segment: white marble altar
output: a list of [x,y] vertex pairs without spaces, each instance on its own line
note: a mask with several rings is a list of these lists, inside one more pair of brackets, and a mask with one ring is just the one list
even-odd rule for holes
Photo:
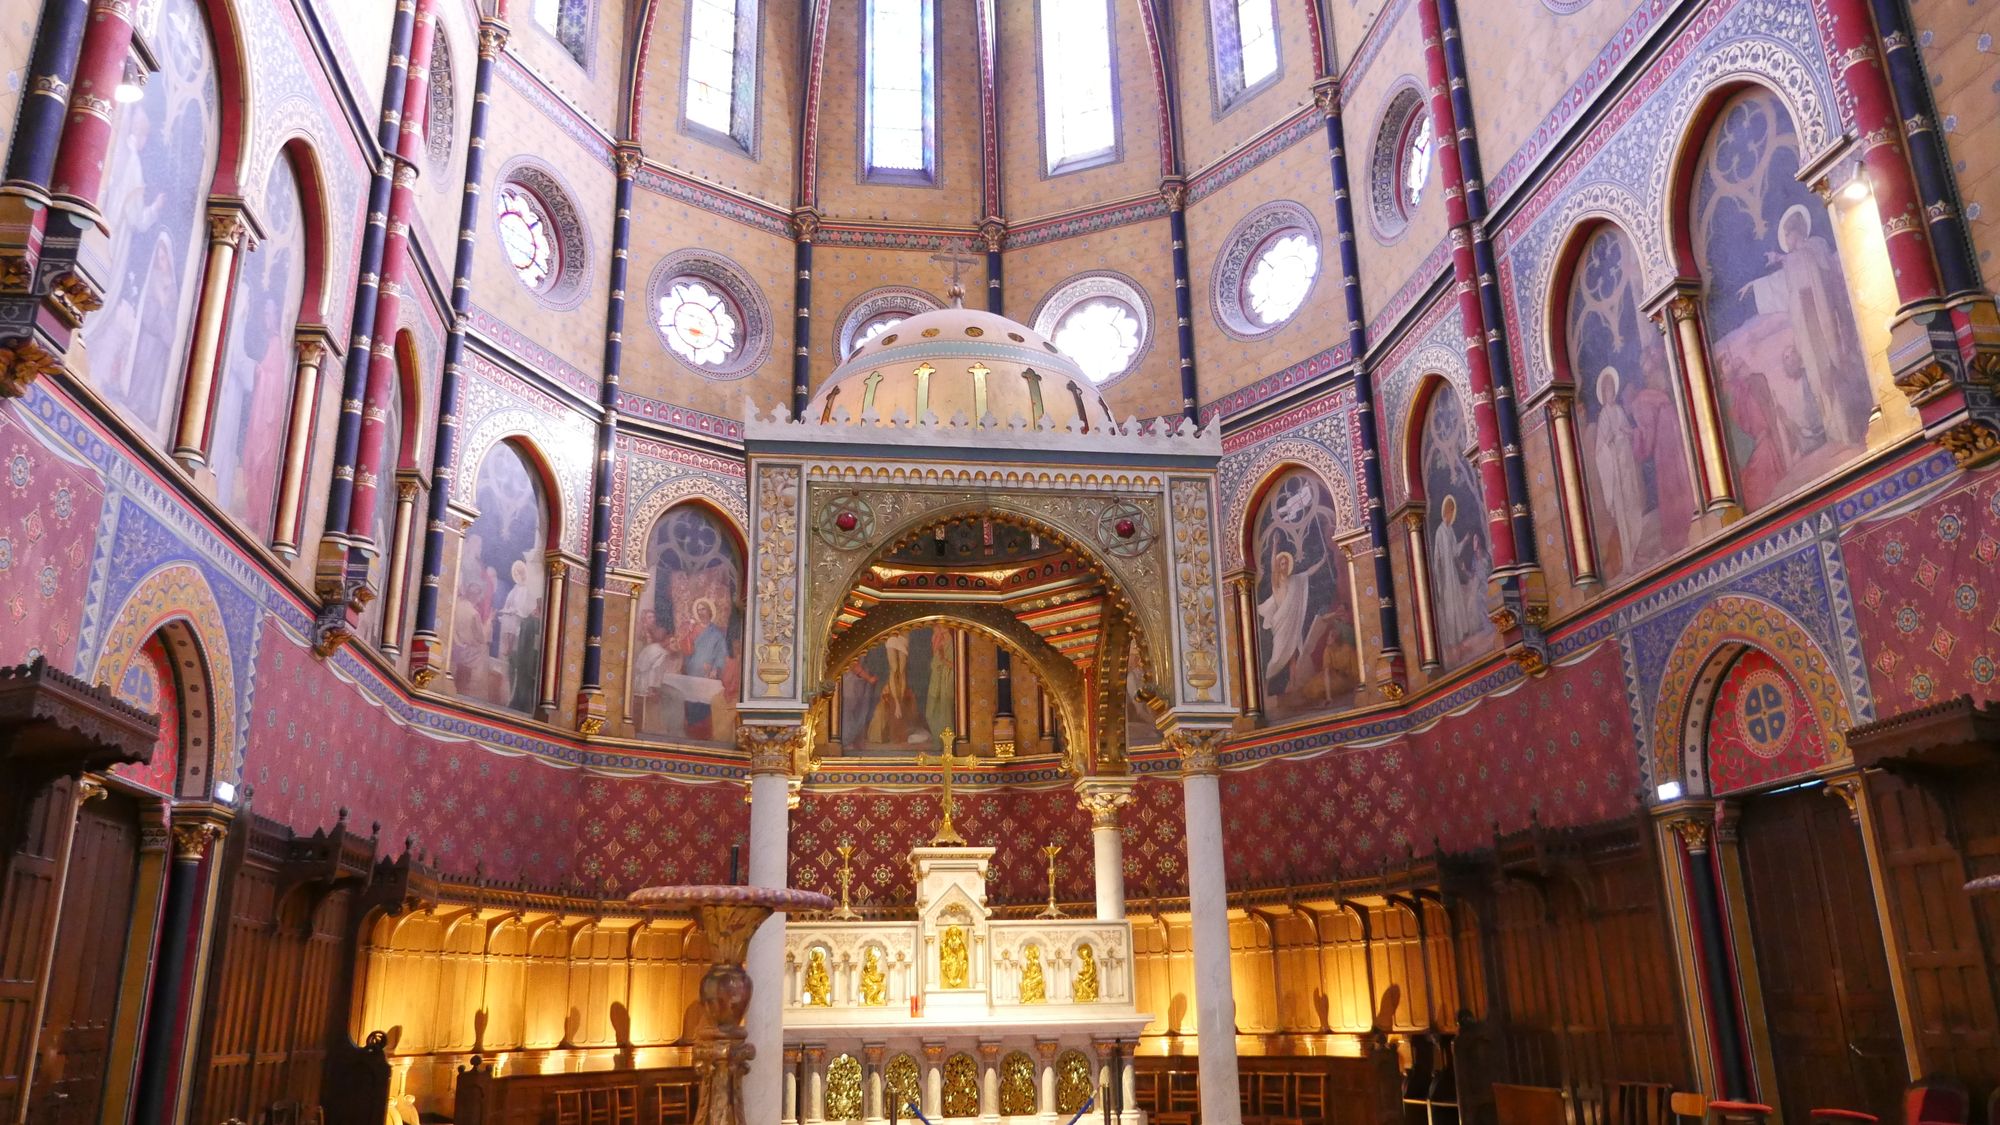
[[[1124,918],[994,919],[985,899],[993,848],[943,845],[914,850],[917,918],[897,921],[790,921],[785,930],[783,1034],[787,1064],[785,1122],[886,1121],[893,1102],[900,1120],[911,1120],[901,1104],[913,1085],[924,1116],[934,1123],[1021,1121],[1067,1123],[1085,1088],[1093,1095],[1109,1079],[1107,1061],[1114,1042],[1128,1050],[1151,1017],[1135,1009],[1131,928]],[[880,968],[880,990],[868,988],[870,954]],[[1128,1107],[1122,1125],[1141,1125],[1144,1115]],[[1094,965],[1096,996],[1090,997],[1088,965]],[[1085,1120],[1102,1121],[1101,1104]],[[1128,1070],[1124,1103],[1131,1107]]]

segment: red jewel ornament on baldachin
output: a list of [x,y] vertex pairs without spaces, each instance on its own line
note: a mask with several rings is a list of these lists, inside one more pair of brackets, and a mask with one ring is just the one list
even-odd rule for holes
[[835,516],[834,522],[836,527],[843,532],[852,532],[858,526],[858,519],[853,511],[842,511]]
[[1133,520],[1129,518],[1120,518],[1113,527],[1119,538],[1130,539],[1136,532],[1136,526]]

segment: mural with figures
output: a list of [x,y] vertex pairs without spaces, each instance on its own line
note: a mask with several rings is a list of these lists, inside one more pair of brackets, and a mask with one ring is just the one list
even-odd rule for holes
[[205,244],[206,218],[202,205],[214,173],[219,129],[214,54],[206,23],[195,0],[162,0],[153,47],[161,68],[147,80],[137,101],[121,107],[108,153],[101,211],[117,218],[101,268],[105,284],[104,307],[88,319],[83,330],[92,387],[157,444],[169,438],[189,342]]
[[[377,550],[370,563],[371,581],[381,593],[362,609],[361,620],[363,637],[378,638],[384,626],[384,613],[388,602],[386,584],[394,545],[393,538],[399,491],[396,470],[404,465],[401,456],[404,431],[406,384],[399,380],[397,387],[387,396],[383,422],[383,464],[370,533]],[[406,333],[398,342],[395,352],[399,374],[407,369],[414,378],[414,362]],[[421,542],[421,531],[413,531],[412,543]],[[380,637],[385,644],[392,639]]]
[[120,701],[160,717],[160,727],[150,760],[145,763],[123,764],[113,767],[113,774],[158,793],[172,794],[179,765],[180,736],[178,683],[172,661],[159,634],[155,632],[132,656],[113,684],[113,691]]
[[1351,602],[1344,588],[1344,565],[1335,543],[1337,515],[1325,483],[1308,469],[1294,468],[1284,471],[1269,487],[1256,513],[1252,547],[1257,568],[1256,614],[1258,629],[1258,655],[1267,717],[1276,721],[1353,706],[1361,682]]
[[1694,246],[1705,284],[1707,328],[1732,459],[1745,505],[1754,509],[1831,471],[1863,448],[1872,401],[1856,324],[1826,207],[1811,189],[1798,181],[1801,146],[1792,120],[1777,95],[1761,89],[1739,95],[1723,107],[1696,168],[1691,221]]
[[1485,614],[1486,584],[1491,565],[1478,483],[1466,451],[1468,431],[1460,398],[1449,385],[1439,385],[1426,416],[1420,442],[1420,475],[1426,505],[1425,522],[1429,571],[1439,656],[1444,667],[1455,667],[1483,653],[1489,647],[1490,631]]
[[451,676],[459,696],[530,715],[537,705],[543,640],[542,614],[547,572],[545,560],[549,537],[547,509],[538,477],[521,450],[507,442],[491,448],[479,468],[475,493],[478,514],[463,539],[451,630]]
[[666,512],[655,525],[647,543],[645,562],[648,580],[640,595],[636,651],[632,664],[633,722],[639,736],[671,741],[734,744],[741,682],[745,611],[743,551],[734,531],[708,508],[685,503]]
[[273,529],[283,441],[291,399],[294,363],[294,337],[305,281],[305,218],[298,181],[289,159],[281,154],[274,162],[259,215],[265,237],[240,258],[223,378],[217,393],[208,462],[215,475],[216,494],[225,508],[267,541]]
[[1639,259],[1630,239],[1616,226],[1604,225],[1588,237],[1577,260],[1566,308],[1566,350],[1575,382],[1579,444],[1601,575],[1608,579],[1668,557],[1687,545],[1695,499],[1663,333],[1639,310],[1642,295]]
[[951,726],[955,707],[954,630],[943,625],[927,625],[896,635],[874,646],[844,671],[841,683],[840,735],[845,754],[937,752],[941,746],[941,732]]

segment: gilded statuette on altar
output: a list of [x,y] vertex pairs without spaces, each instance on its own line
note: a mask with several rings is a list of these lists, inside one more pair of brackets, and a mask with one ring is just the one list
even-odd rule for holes
[[1028,944],[1023,948],[1023,964],[1020,995],[1021,1004],[1040,1004],[1046,1002],[1046,979],[1038,945]]
[[864,1006],[879,1007],[887,1005],[887,993],[885,977],[881,964],[879,951],[874,945],[866,949],[860,984],[861,1001]]
[[804,991],[804,1001],[807,1006],[831,1007],[831,986],[825,950],[815,947],[810,954],[805,974]]
[[1088,943],[1081,943],[1077,950],[1077,961],[1078,965],[1073,988],[1073,1000],[1078,1003],[1086,1003],[1098,1001],[1099,987],[1097,963],[1093,947]]
[[954,925],[946,928],[942,937],[940,949],[940,980],[942,987],[949,989],[961,989],[969,986],[969,953],[966,933],[963,927]]

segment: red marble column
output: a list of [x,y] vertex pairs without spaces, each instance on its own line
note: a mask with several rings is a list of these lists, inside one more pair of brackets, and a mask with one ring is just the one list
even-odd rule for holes
[[121,82],[133,35],[132,14],[133,0],[93,0],[72,86],[67,119],[51,180],[51,207],[76,213],[78,227],[104,223],[97,205],[104,178],[108,147],[111,140],[116,89]]
[[[347,529],[350,542],[363,551],[379,551],[384,545],[373,543],[375,516],[385,476],[393,476],[395,466],[386,463],[387,419],[393,397],[398,393],[398,369],[394,352],[402,298],[412,276],[409,227],[414,210],[414,188],[428,106],[430,59],[436,34],[432,0],[417,0],[397,148],[392,193],[388,210],[381,285],[376,299],[375,330],[369,359],[353,493]],[[409,418],[405,425],[419,425],[419,419]]]
[[1493,398],[1493,377],[1486,343],[1487,327],[1478,290],[1478,272],[1473,245],[1472,226],[1465,199],[1465,179],[1456,143],[1458,129],[1449,95],[1449,83],[1438,13],[1434,3],[1418,3],[1429,84],[1427,94],[1436,142],[1435,147],[1450,230],[1454,287],[1462,328],[1478,447],[1478,470],[1494,572],[1509,572],[1519,563],[1501,454],[1502,442]]
[[1876,43],[1875,29],[1867,0],[1829,0],[1836,73],[1852,100],[1862,162],[1876,202],[1900,300],[1904,308],[1939,299],[1942,288],[1914,179],[1903,145],[1901,124]]

